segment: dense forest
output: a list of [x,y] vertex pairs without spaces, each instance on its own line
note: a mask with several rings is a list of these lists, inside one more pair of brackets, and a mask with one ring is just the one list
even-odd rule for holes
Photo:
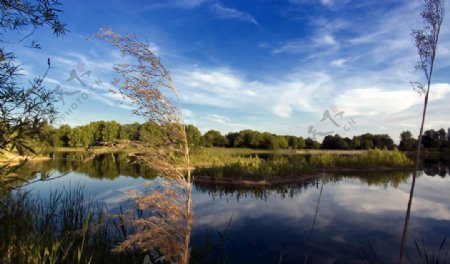
[[[413,151],[417,145],[417,141],[409,131],[401,132],[398,147],[388,134],[374,134],[368,133],[352,137],[342,137],[338,134],[325,136],[321,144],[310,138],[299,137],[288,135],[278,135],[267,132],[261,132],[248,129],[223,135],[218,130],[210,130],[203,134],[196,126],[190,124],[185,127],[191,147],[218,147],[266,149],[336,149],[341,150],[380,149],[391,149],[397,148],[404,151]],[[41,133],[36,141],[52,147],[78,147],[101,146],[111,146],[120,142],[131,141],[146,141],[159,139],[163,130],[156,124],[151,122],[126,124],[120,124],[115,121],[96,121],[85,125],[73,127],[64,124],[57,129],[45,122],[41,127]],[[426,148],[441,149],[450,147],[449,136],[443,128],[439,130],[429,130],[425,131],[422,144]]]

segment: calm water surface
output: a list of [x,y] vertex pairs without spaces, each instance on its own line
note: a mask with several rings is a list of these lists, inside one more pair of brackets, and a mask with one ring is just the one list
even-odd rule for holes
[[[307,255],[309,263],[360,263],[366,260],[382,263],[393,263],[397,261],[402,230],[409,192],[411,177],[411,172],[391,172],[326,175],[308,182],[273,186],[264,188],[237,187],[195,184],[193,203],[195,217],[192,235],[192,246],[196,252],[200,252],[209,244],[216,246],[216,251],[209,254],[207,261],[221,256],[228,263],[280,263],[303,263]],[[44,198],[48,197],[51,190],[74,187],[78,184],[84,185],[85,195],[105,204],[113,213],[122,205],[126,205],[129,197],[129,190],[143,190],[144,183],[157,177],[155,173],[138,166],[129,164],[122,156],[109,154],[82,163],[67,156],[63,159],[57,159],[34,164],[27,172],[31,181],[44,177],[55,178],[48,181],[40,181],[21,188],[38,194]],[[410,263],[421,263],[413,242],[423,238],[427,249],[437,251],[443,238],[450,235],[450,180],[448,167],[435,166],[418,177],[413,204],[408,243],[406,254]],[[60,174],[68,172],[64,177],[56,178]],[[314,228],[312,227],[317,208],[317,213]],[[448,242],[444,250],[449,251],[450,247]]]

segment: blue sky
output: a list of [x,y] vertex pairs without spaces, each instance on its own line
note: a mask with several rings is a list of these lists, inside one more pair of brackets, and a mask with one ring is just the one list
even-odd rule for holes
[[[411,88],[410,81],[422,81],[422,73],[414,70],[417,55],[410,36],[411,28],[422,28],[422,22],[419,14],[423,5],[421,0],[352,1],[348,0],[255,0],[251,1],[181,0],[149,1],[64,1],[62,18],[71,32],[62,38],[56,38],[45,30],[38,30],[34,36],[44,48],[38,51],[13,45],[7,48],[15,51],[26,75],[41,74],[47,62],[47,57],[51,58],[53,68],[46,81],[48,88],[61,87],[65,93],[64,104],[60,103],[61,113],[67,112],[61,122],[78,125],[101,119],[127,123],[140,120],[131,114],[129,105],[119,103],[118,97],[110,93],[113,64],[125,61],[116,51],[104,43],[86,38],[101,28],[109,28],[118,33],[133,33],[149,42],[173,76],[180,94],[186,122],[195,124],[204,132],[210,129],[217,129],[224,133],[248,128],[282,134],[309,136],[308,128],[312,126],[319,132],[332,132],[347,136],[364,133],[388,133],[396,140],[402,130],[410,130],[417,135],[422,102],[422,98]],[[426,128],[450,127],[450,23],[447,16],[442,29]],[[75,79],[68,80],[74,68],[80,76],[89,71],[82,79],[85,86]],[[321,121],[326,109],[337,125],[329,120]],[[77,108],[67,111],[74,102]]]

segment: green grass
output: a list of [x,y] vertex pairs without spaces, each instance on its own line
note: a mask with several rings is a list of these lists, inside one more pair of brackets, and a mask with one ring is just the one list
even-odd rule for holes
[[138,252],[127,252],[123,254],[114,254],[110,251],[120,242],[123,241],[124,235],[121,230],[125,230],[121,224],[120,220],[107,217],[104,207],[93,203],[91,199],[85,200],[83,187],[78,186],[60,191],[52,191],[48,200],[43,200],[39,197],[26,193],[17,192],[6,194],[0,198],[0,232],[2,236],[0,243],[0,263],[10,264],[21,263],[127,263],[142,263],[144,255]]
[[195,168],[194,172],[194,176],[218,179],[230,179],[257,180],[278,178],[289,178],[298,177],[325,169],[330,170],[341,170],[345,169],[362,170],[394,169],[411,167],[414,163],[403,153],[396,150],[392,151],[384,150],[371,150],[357,154],[352,155],[323,152],[318,152],[314,154],[305,155],[301,154],[283,155],[272,155],[263,159],[256,154],[241,156],[234,154],[237,152],[219,150],[216,152],[203,152],[195,153],[191,156],[192,164]]
[[354,168],[365,169],[388,168],[409,167],[413,165],[413,162],[406,155],[406,154],[397,150],[390,151],[386,150],[380,150],[377,149],[373,150],[369,150],[359,155],[349,155],[327,154],[322,154],[312,155],[310,161],[313,167],[326,168]]
[[198,167],[193,171],[194,176],[203,177],[209,177],[217,179],[227,179],[229,178],[247,180],[259,180],[277,177],[293,177],[305,174],[312,171],[304,156],[296,155],[289,157],[280,157],[280,156],[265,160],[255,156],[245,158],[241,157],[237,160],[230,163],[225,163],[231,160],[222,161],[220,166],[215,165],[204,167]]

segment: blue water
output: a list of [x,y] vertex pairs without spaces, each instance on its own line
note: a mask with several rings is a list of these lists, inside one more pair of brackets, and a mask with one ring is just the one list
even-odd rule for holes
[[[196,184],[193,193],[194,224],[191,239],[193,251],[198,252],[205,248],[208,240],[215,248],[200,256],[205,262],[223,259],[228,263],[280,263],[303,263],[307,255],[307,263],[360,263],[366,260],[376,260],[380,263],[395,263],[398,258],[400,242],[411,181],[411,173],[405,172],[391,175],[387,173],[360,173],[351,175],[323,175],[317,179],[302,183],[280,185],[264,188],[233,187]],[[408,263],[422,263],[414,244],[414,239],[420,241],[423,237],[426,250],[437,251],[443,238],[450,235],[450,179],[447,168],[441,176],[422,173],[417,179],[412,209],[406,253]],[[112,178],[107,175],[90,175],[86,172],[76,170],[60,178],[34,183],[22,188],[40,195],[44,200],[52,190],[74,187],[78,184],[84,186],[85,195],[105,204],[109,210],[114,211],[120,206],[124,206],[132,195],[129,190],[145,191],[145,182],[151,181],[138,176],[120,172]],[[51,177],[61,174],[56,161],[51,170],[55,172]],[[450,243],[446,243],[443,251],[450,251]],[[311,228],[318,207],[314,229]],[[319,205],[318,200],[323,185]]]

